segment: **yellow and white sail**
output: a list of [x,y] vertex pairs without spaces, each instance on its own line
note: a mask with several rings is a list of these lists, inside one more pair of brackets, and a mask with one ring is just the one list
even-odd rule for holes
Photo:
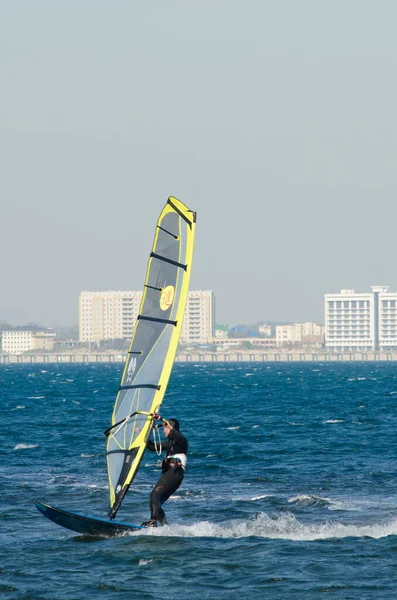
[[158,220],[151,254],[148,262],[146,278],[142,299],[112,417],[112,423],[107,432],[107,459],[110,495],[110,506],[109,517],[113,519],[134,478],[143,455],[152,424],[151,414],[159,409],[164,396],[176,354],[189,288],[196,222],[196,214],[176,198],[170,197]]

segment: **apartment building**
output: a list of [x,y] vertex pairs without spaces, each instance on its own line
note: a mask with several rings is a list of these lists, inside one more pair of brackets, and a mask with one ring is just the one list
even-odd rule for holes
[[32,328],[16,327],[0,331],[0,346],[1,352],[15,355],[19,355],[29,351],[42,350],[52,350],[54,346],[54,340],[56,333],[50,330],[38,328]]
[[387,286],[372,286],[371,292],[363,293],[357,293],[351,289],[344,289],[338,294],[325,294],[325,346],[331,351],[347,351],[384,350],[397,348],[397,292],[390,293]]
[[[98,342],[102,340],[123,339],[130,339],[138,314],[143,291],[84,291],[80,293],[79,304],[79,342]],[[192,342],[206,342],[214,336],[215,322],[215,300],[213,291],[190,291],[188,297],[184,320],[181,333],[181,341]]]
[[280,325],[276,326],[276,343],[277,347],[289,346],[293,345],[300,346],[306,346],[315,344],[322,345],[324,341],[324,326],[311,322],[306,322],[302,323],[298,323],[287,325]]
[[80,293],[79,302],[79,338],[80,342],[100,342],[101,340],[122,339],[129,339],[132,334],[134,325],[136,321],[142,296],[142,291],[84,291]]
[[215,297],[213,291],[207,291],[198,290],[189,292],[187,302],[181,334],[181,342],[198,343],[207,343],[215,337]]

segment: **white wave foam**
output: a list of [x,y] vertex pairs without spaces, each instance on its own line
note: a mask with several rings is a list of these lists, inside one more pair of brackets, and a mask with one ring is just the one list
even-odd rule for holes
[[138,566],[144,566],[153,562],[154,562],[154,559],[140,559],[138,563]]
[[322,422],[325,424],[329,423],[331,424],[340,423],[344,423],[345,421],[341,419],[332,419]]
[[17,444],[14,448],[14,450],[20,450],[27,449],[36,448],[39,446],[36,444],[29,444],[19,443],[21,444]]
[[19,405],[17,406],[16,407],[11,410],[13,411],[23,409],[26,407],[23,405]]
[[45,396],[31,396],[26,399],[45,399]]
[[307,506],[326,506],[332,504],[332,500],[326,497],[316,496],[308,494],[308,495],[303,494],[301,495],[295,496],[288,499],[288,502],[300,505]]
[[367,537],[378,539],[397,534],[397,518],[389,522],[366,525],[345,524],[332,521],[307,525],[299,522],[292,514],[284,514],[274,520],[264,513],[260,513],[256,519],[248,521],[232,522],[224,524],[216,524],[205,521],[188,526],[180,525],[174,525],[134,532],[128,535],[150,535],[158,537],[200,537],[233,538],[259,537],[273,539],[287,539],[293,541],[314,541],[319,540],[352,537]]
[[270,495],[266,494],[265,495],[261,495],[254,497],[250,498],[250,501],[256,501],[264,499],[268,497],[270,497]]

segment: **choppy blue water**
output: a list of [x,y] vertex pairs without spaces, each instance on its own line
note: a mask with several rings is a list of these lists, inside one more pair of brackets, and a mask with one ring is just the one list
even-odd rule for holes
[[[328,595],[337,599],[397,598],[397,497],[396,440],[397,367],[394,363],[206,364],[175,364],[162,412],[164,417],[178,417],[190,444],[189,469],[181,488],[164,506],[170,526],[110,539],[91,539],[60,528],[40,515],[33,505],[35,499],[87,514],[106,517],[108,500],[104,429],[108,426],[121,375],[122,365],[0,365],[1,426],[0,598],[28,600],[153,599],[176,597],[183,599],[238,599],[242,594],[255,599],[313,599]],[[139,522],[149,517],[149,493],[159,474],[156,454],[147,452],[134,485],[117,516],[123,522]]]

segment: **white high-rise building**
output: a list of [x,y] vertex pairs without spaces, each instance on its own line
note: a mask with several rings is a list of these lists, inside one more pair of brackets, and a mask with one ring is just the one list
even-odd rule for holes
[[332,351],[379,350],[391,349],[397,347],[397,293],[388,293],[388,286],[372,286],[372,293],[357,293],[353,290],[343,290],[338,294],[325,294],[325,346]]
[[79,340],[82,342],[99,342],[102,340],[106,340],[130,338],[132,334],[134,325],[137,317],[142,296],[142,291],[97,291],[91,292],[85,291],[80,293],[79,304]]
[[[138,314],[143,291],[85,291],[80,293],[79,304],[79,341],[84,342],[98,342],[102,340],[123,339],[130,339]],[[214,309],[215,302],[213,291],[190,291],[188,297],[184,320],[181,335],[181,341],[187,341],[208,342],[214,335],[215,324]]]
[[215,297],[213,291],[198,291],[189,291],[187,302],[182,329],[181,334],[181,342],[187,342],[207,343],[215,337]]

